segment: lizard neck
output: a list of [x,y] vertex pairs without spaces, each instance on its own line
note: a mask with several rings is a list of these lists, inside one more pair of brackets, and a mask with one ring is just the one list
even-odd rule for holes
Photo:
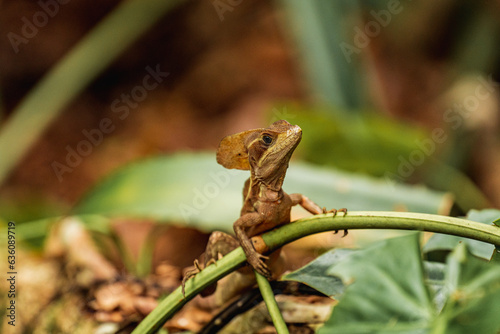
[[251,178],[251,190],[255,197],[259,197],[272,198],[276,197],[282,190],[282,185],[286,174],[286,170],[288,166],[284,166],[284,168],[280,168],[274,173],[265,178],[257,177],[252,171]]

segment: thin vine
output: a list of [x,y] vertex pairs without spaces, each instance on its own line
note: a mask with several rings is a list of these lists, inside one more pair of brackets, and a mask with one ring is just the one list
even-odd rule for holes
[[[390,212],[365,212],[350,212],[345,216],[341,214],[334,216],[330,214],[315,215],[289,224],[254,238],[254,244],[259,252],[270,252],[300,238],[321,232],[348,229],[393,229],[427,231],[453,235],[477,240],[500,246],[500,228],[492,225],[488,225],[463,219],[429,214]],[[137,334],[154,333],[160,329],[168,319],[206,287],[245,264],[246,258],[241,246],[225,256],[215,264],[209,266],[186,283],[186,296],[183,296],[180,287],[164,299],[136,328],[132,333]]]
[[268,280],[258,272],[254,271],[258,285],[264,301],[268,310],[274,325],[278,334],[289,334],[289,332],[285,322],[276,302],[275,297],[270,284]]

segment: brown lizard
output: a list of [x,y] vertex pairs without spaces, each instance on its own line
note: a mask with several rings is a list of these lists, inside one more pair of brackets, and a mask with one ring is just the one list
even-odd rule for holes
[[[325,208],[321,208],[307,197],[297,193],[289,195],[282,190],[282,186],[291,156],[301,139],[302,131],[299,126],[291,124],[284,120],[280,120],[268,127],[246,131],[223,138],[217,151],[217,162],[226,168],[230,169],[251,170],[251,177],[246,181],[243,192],[244,201],[240,216],[233,225],[236,238],[222,232],[214,232],[210,237],[205,251],[204,268],[216,260],[239,246],[243,248],[250,266],[260,274],[271,280],[272,274],[266,262],[270,258],[257,252],[254,247],[250,238],[290,222],[290,212],[292,207],[298,204],[314,215],[327,212]],[[195,260],[195,269],[186,273],[182,283],[183,290],[186,281],[201,270],[199,263]],[[205,291],[204,295],[208,295],[213,292],[213,288]],[[274,255],[269,262],[275,262],[278,256]],[[337,210],[327,211],[336,214]],[[346,214],[346,209],[339,209]]]

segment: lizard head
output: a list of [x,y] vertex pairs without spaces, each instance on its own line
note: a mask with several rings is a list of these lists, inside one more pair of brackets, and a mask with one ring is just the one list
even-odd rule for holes
[[221,142],[217,151],[217,162],[227,168],[233,168],[247,170],[251,170],[254,177],[264,183],[274,188],[281,187],[291,155],[301,140],[302,132],[300,127],[296,125],[292,125],[284,120],[280,120],[265,128],[246,131],[225,137]]

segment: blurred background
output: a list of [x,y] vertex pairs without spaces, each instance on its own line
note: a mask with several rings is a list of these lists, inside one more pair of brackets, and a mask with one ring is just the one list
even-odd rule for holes
[[[223,196],[208,204],[214,212],[199,218],[206,208],[181,205],[211,180],[209,172],[219,173],[213,152],[224,135],[265,126],[280,118],[303,127],[303,139],[290,166],[302,160],[304,170],[290,171],[290,192],[303,192],[323,206],[361,210],[399,210],[461,215],[472,209],[500,207],[499,81],[500,77],[500,1],[421,1],[339,1],[263,0],[163,1],[0,0],[0,221],[15,221],[21,230],[17,245],[40,254],[52,248],[47,239],[52,230],[47,218],[83,214],[102,215],[91,224],[97,230],[112,219],[114,232],[136,257],[140,247],[134,237],[145,238],[157,222],[177,222],[164,236],[172,249],[166,257],[174,267],[188,266],[203,250],[208,231],[217,228],[229,229],[239,210],[240,195],[228,207]],[[247,173],[241,173],[228,189],[240,192]],[[306,193],[303,173],[309,174],[312,194]],[[232,207],[230,216],[218,216],[220,208]],[[331,191],[321,188],[322,179],[332,181]],[[118,268],[125,268],[124,259],[114,255]],[[180,256],[173,254],[188,247],[190,251]],[[194,156],[185,152],[207,152]],[[197,229],[184,229],[190,223]]]

